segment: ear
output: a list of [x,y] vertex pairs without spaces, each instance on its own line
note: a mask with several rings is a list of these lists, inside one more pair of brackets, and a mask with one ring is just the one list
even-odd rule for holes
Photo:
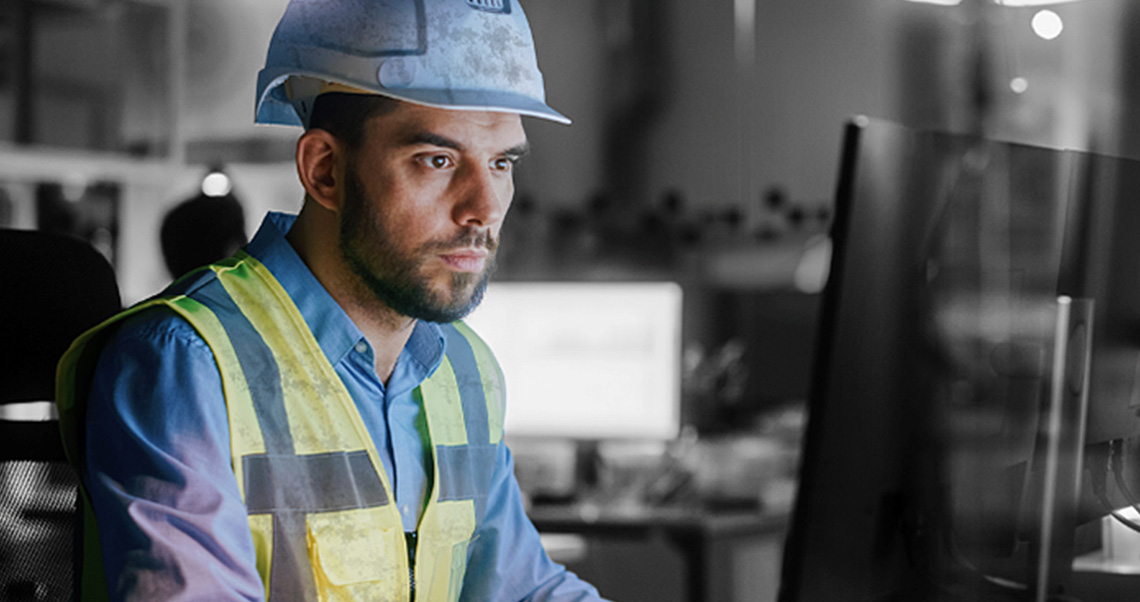
[[343,165],[346,154],[340,141],[330,133],[321,129],[314,128],[306,131],[298,140],[296,150],[296,164],[300,181],[307,194],[324,208],[334,211],[339,209],[341,198],[340,184],[342,183]]

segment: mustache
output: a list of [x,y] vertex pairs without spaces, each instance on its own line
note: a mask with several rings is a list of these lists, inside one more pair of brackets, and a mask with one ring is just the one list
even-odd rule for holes
[[496,251],[499,243],[497,238],[487,229],[467,228],[450,239],[430,242],[424,245],[423,251],[436,252],[465,248],[483,248],[492,253]]

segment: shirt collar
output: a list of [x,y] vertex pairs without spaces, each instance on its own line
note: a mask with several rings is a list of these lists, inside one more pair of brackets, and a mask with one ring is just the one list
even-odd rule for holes
[[[363,334],[347,314],[319,282],[285,237],[297,216],[278,212],[269,212],[246,250],[270,270],[296,305],[331,364],[337,364],[360,342],[365,340]],[[442,361],[445,349],[445,338],[438,324],[417,320],[412,333],[401,354],[393,375],[403,382],[408,379],[416,385],[432,374]]]
[[388,381],[388,395],[399,395],[413,389],[434,372],[442,362],[447,341],[438,324],[417,319],[412,332],[401,354]]

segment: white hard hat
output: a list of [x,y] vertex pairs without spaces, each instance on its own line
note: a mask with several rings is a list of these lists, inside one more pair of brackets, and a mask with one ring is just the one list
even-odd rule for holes
[[529,25],[518,0],[291,0],[270,41],[265,68],[258,75],[255,123],[307,126],[314,98],[325,91],[340,90],[374,93],[414,103],[449,109],[502,111],[539,117],[562,123],[571,121],[546,104],[542,76],[539,70]]

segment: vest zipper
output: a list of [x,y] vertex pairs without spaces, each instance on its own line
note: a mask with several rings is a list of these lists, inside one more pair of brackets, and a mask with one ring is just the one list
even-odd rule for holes
[[417,532],[405,532],[406,546],[408,553],[408,558],[410,593],[409,602],[414,602],[416,597],[415,562],[417,543]]

